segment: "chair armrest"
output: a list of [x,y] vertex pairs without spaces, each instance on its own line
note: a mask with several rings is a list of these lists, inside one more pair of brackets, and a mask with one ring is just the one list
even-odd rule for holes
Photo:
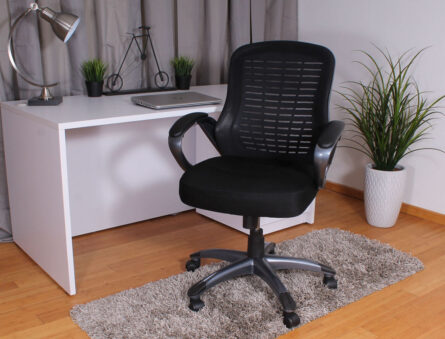
[[207,113],[195,112],[197,113],[191,113],[184,116],[177,120],[169,130],[169,147],[171,151],[173,156],[180,166],[184,171],[192,166],[186,158],[183,152],[182,147],[182,140],[186,132],[197,122],[212,143],[216,148],[216,141],[214,135],[214,129],[216,122],[213,118],[209,117]]
[[335,152],[337,144],[340,139],[345,124],[341,121],[331,121],[324,127],[318,139],[314,152],[314,163],[316,172],[317,184],[319,188],[324,188],[326,181],[327,173]]

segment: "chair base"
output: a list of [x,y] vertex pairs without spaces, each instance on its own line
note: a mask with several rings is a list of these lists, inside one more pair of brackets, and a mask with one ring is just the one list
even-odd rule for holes
[[219,249],[210,249],[197,252],[192,254],[186,265],[187,271],[193,271],[200,266],[200,258],[210,258],[224,260],[230,262],[229,265],[211,274],[195,284],[187,291],[190,298],[190,303],[189,308],[194,311],[198,311],[204,306],[204,302],[200,299],[200,295],[214,286],[224,281],[241,276],[250,275],[257,275],[266,282],[278,298],[283,308],[283,322],[289,328],[297,326],[301,321],[295,313],[296,303],[287,289],[276,274],[276,271],[287,269],[300,269],[323,273],[323,282],[328,288],[333,289],[337,288],[337,282],[334,277],[336,272],[331,268],[325,265],[306,259],[274,255],[275,243],[270,243],[264,244],[264,239],[261,229],[251,229],[251,233],[249,237],[249,247],[247,252],[233,250]]

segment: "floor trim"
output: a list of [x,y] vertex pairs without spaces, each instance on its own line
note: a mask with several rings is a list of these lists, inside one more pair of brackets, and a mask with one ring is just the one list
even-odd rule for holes
[[[421,218],[427,220],[435,222],[439,224],[445,225],[445,214],[443,214],[425,209],[415,206],[409,204],[403,203],[401,208],[401,212]],[[332,191],[351,197],[358,199],[363,200],[363,191],[355,188],[350,187],[345,185],[327,181],[325,188]]]

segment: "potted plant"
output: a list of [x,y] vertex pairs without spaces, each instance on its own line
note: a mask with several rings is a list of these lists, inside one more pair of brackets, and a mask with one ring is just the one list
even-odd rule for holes
[[[345,105],[338,105],[347,112],[349,125],[353,127],[351,138],[343,138],[350,143],[344,146],[362,152],[373,161],[366,167],[364,193],[366,218],[369,224],[380,227],[390,227],[394,225],[399,214],[402,202],[405,182],[407,174],[403,166],[399,163],[406,155],[426,148],[422,147],[412,148],[424,139],[426,133],[431,126],[432,119],[439,113],[436,106],[445,96],[441,96],[430,103],[424,96],[410,73],[411,67],[416,59],[424,50],[420,50],[412,57],[408,58],[406,52],[397,59],[393,59],[390,55],[377,48],[384,61],[382,66],[368,53],[361,51],[368,59],[369,65],[359,62],[371,76],[369,83],[359,82],[350,82],[351,87],[343,87],[346,91],[340,94],[345,100]],[[441,151],[434,148],[427,148]]]
[[191,77],[191,72],[193,68],[194,64],[194,60],[188,57],[182,56],[174,58],[171,62],[172,66],[174,67],[175,75],[176,87],[179,89],[189,89],[190,85]]
[[83,62],[81,66],[81,71],[84,77],[86,83],[87,91],[89,97],[100,97],[102,94],[105,75],[107,69],[107,65],[101,60],[96,58],[88,61]]

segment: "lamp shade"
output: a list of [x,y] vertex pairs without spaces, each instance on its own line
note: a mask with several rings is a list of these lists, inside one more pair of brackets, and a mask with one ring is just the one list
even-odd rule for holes
[[41,18],[42,18],[50,23],[53,30],[57,37],[65,43],[70,39],[77,27],[79,23],[80,19],[75,15],[67,13],[57,13],[47,7],[41,9],[39,13]]

